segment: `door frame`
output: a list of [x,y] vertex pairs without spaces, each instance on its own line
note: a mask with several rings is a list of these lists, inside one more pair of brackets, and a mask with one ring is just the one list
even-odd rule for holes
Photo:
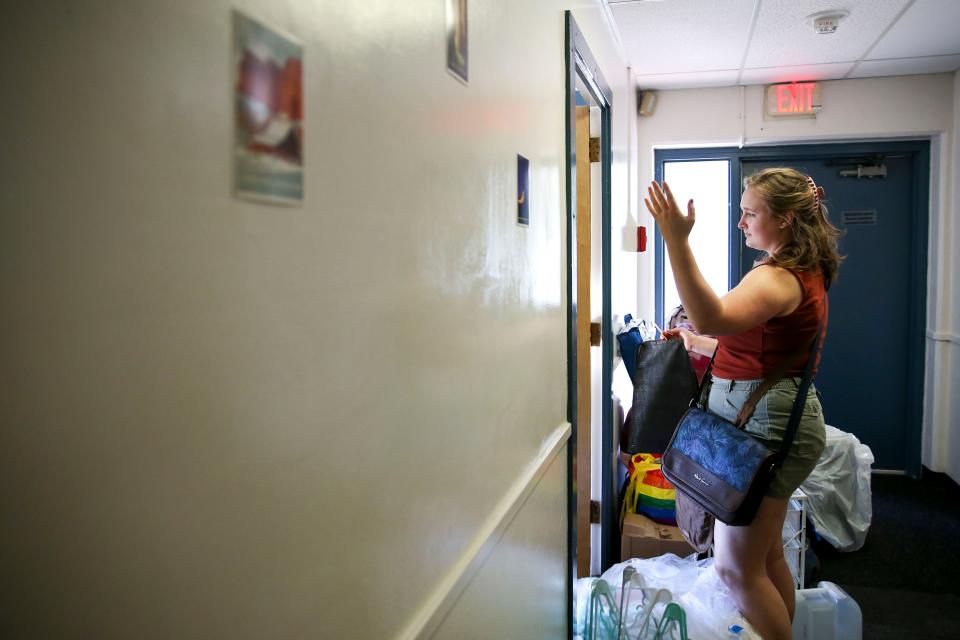
[[[567,364],[568,374],[567,419],[572,426],[571,442],[575,444],[577,431],[576,284],[576,144],[575,135],[576,83],[578,74],[601,110],[601,265],[602,279],[601,334],[602,382],[600,398],[602,410],[601,501],[601,569],[605,570],[619,559],[619,529],[616,512],[616,490],[613,479],[612,443],[613,439],[613,409],[610,399],[612,395],[613,361],[611,289],[611,178],[612,156],[611,143],[613,94],[570,11],[565,11],[566,112],[566,226]],[[574,446],[568,446],[568,576],[576,575],[576,497],[573,493],[573,462],[575,458]],[[573,580],[568,583],[568,623],[572,635],[573,610]]]
[[[912,203],[910,241],[911,261],[908,277],[908,331],[907,405],[909,449],[907,453],[906,474],[919,479],[922,468],[922,437],[925,370],[927,291],[929,232],[931,141],[928,137],[909,140],[890,140],[772,145],[743,148],[731,147],[668,149],[655,149],[655,177],[660,182],[663,178],[664,163],[676,161],[730,160],[730,199],[728,203],[730,227],[729,287],[734,287],[740,280],[740,246],[737,228],[740,186],[742,182],[742,162],[747,161],[797,161],[836,158],[874,157],[878,154],[901,154],[911,157],[912,173],[911,196]],[[664,252],[663,239],[657,228],[655,232],[655,316],[663,327],[663,286]]]

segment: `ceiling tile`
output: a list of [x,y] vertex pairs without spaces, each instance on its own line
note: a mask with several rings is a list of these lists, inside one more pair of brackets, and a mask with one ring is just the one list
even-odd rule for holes
[[[744,67],[752,68],[779,65],[814,65],[833,62],[856,61],[863,56],[907,4],[910,0],[846,0],[842,2],[827,0],[761,0],[760,11]],[[851,13],[841,22],[836,33],[828,35],[817,35],[805,18],[812,13],[842,7]]]
[[[797,80],[821,80],[894,74],[937,73],[955,69],[953,55],[960,51],[960,0],[722,0],[666,0],[660,1],[607,0],[639,86],[659,89],[709,87]],[[851,12],[834,35],[816,35],[806,20],[807,15],[832,8],[842,8]],[[744,52],[749,40],[750,46],[744,61]]]
[[748,85],[753,84],[766,84],[797,81],[817,81],[841,79],[854,67],[855,63],[851,62],[841,63],[813,65],[800,65],[788,67],[775,67],[751,69],[744,69],[740,79],[740,84]]
[[640,75],[635,76],[637,87],[643,89],[676,89],[732,86],[737,85],[738,69],[731,70],[662,74]]
[[681,71],[710,71],[736,69],[740,66],[749,34],[755,0],[725,0],[719,3],[712,0],[678,0],[661,2],[610,3],[610,7],[615,19],[632,68],[646,75]]
[[864,61],[858,64],[850,76],[854,78],[865,77],[907,75],[931,73],[952,72],[960,69],[960,54],[956,55],[883,60],[874,60]]
[[917,0],[904,14],[891,29],[869,53],[867,59],[905,58],[951,54],[960,54],[960,3],[955,0]]

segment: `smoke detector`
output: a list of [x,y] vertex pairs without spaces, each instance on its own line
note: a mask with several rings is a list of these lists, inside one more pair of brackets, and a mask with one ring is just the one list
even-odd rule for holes
[[836,10],[829,10],[819,12],[809,15],[806,19],[811,25],[816,34],[832,34],[836,32],[840,22],[849,15],[848,11],[840,9]]

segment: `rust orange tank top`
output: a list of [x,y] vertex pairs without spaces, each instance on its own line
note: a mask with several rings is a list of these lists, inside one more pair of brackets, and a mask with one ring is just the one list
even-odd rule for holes
[[[800,283],[803,291],[803,298],[796,310],[786,316],[773,318],[758,326],[739,334],[718,337],[719,344],[713,367],[713,373],[716,377],[732,380],[750,380],[763,378],[801,345],[809,345],[819,326],[821,315],[826,326],[826,295],[822,271],[790,271]],[[806,362],[806,354],[788,369],[786,375],[802,376]],[[819,361],[819,353],[814,373]]]

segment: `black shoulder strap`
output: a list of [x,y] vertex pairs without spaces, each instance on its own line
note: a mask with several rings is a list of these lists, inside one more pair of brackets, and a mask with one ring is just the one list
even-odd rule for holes
[[821,318],[819,327],[810,348],[810,353],[803,377],[799,386],[792,410],[789,422],[776,461],[776,467],[779,468],[786,457],[794,440],[799,424],[813,377],[812,373],[819,352],[825,339],[826,318],[828,305],[826,295],[824,301],[824,317]]

